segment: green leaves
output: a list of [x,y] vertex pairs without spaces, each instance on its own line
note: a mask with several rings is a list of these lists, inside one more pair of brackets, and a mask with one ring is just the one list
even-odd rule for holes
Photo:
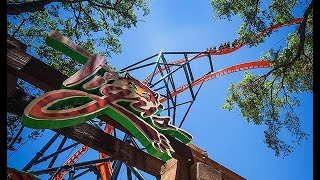
[[[240,108],[240,112],[247,122],[251,122],[257,125],[265,125],[267,129],[264,131],[265,137],[264,141],[268,147],[274,150],[276,156],[288,156],[293,150],[293,144],[301,145],[301,141],[307,138],[308,134],[304,132],[301,127],[301,120],[294,111],[300,104],[299,99],[293,96],[298,93],[306,93],[313,92],[313,40],[312,31],[313,23],[312,18],[313,0],[307,6],[303,15],[304,18],[301,24],[293,34],[288,34],[287,39],[287,46],[276,51],[272,49],[261,58],[272,61],[272,70],[263,75],[255,76],[247,72],[242,81],[236,84],[230,84],[228,96],[222,108],[231,111],[236,105]],[[231,20],[231,16],[238,15],[244,20],[238,31],[240,39],[250,43],[250,46],[256,45],[264,41],[263,37],[258,39],[251,39],[254,35],[264,30],[267,26],[278,23],[285,23],[289,21],[293,18],[292,12],[294,7],[298,4],[298,0],[272,0],[268,6],[261,6],[259,0],[240,1],[212,0],[211,2],[214,12],[220,19],[227,18]],[[287,133],[291,134],[291,138],[281,138]]]
[[[121,43],[119,38],[122,34],[124,28],[130,28],[137,25],[138,19],[137,13],[145,15],[149,14],[148,1],[144,0],[134,1],[109,1],[105,0],[87,1],[75,1],[57,2],[53,0],[50,3],[46,2],[43,8],[32,9],[30,2],[26,4],[27,1],[11,1],[7,3],[15,3],[20,2],[16,6],[20,6],[26,11],[16,15],[8,15],[7,23],[8,25],[7,31],[11,36],[16,30],[17,32],[14,37],[28,45],[28,51],[39,57],[50,65],[56,68],[61,72],[68,75],[75,71],[76,65],[73,60],[68,59],[61,54],[53,51],[45,47],[44,38],[51,29],[56,30],[69,38],[73,41],[92,53],[98,53],[110,57],[113,52],[117,54],[121,52]],[[19,29],[19,24],[24,20]]]
[[226,19],[231,20],[232,16],[238,15],[244,22],[240,27],[238,32],[240,39],[242,39],[249,43],[250,46],[253,46],[263,42],[263,37],[256,39],[250,38],[255,34],[261,32],[269,26],[269,25],[279,23],[285,23],[292,19],[293,17],[291,10],[298,4],[298,0],[286,0],[282,1],[278,0],[272,0],[269,5],[270,6],[261,5],[261,3],[265,3],[264,1],[258,0],[238,1],[220,0],[211,0],[211,4],[213,8],[214,13],[218,19]]
[[[296,143],[300,144],[302,140],[308,137],[307,133],[303,132],[301,129],[301,123],[299,118],[295,113],[293,107],[299,105],[299,101],[284,91],[286,91],[281,85],[281,80],[267,79],[269,80],[264,79],[264,76],[255,76],[247,72],[246,72],[242,81],[237,84],[231,84],[229,88],[229,93],[224,105],[223,104],[222,109],[232,110],[236,104],[240,108],[240,112],[247,122],[251,122],[257,125],[264,125],[268,128],[265,132],[265,142],[267,146],[275,151],[275,155],[284,157],[290,154],[293,150],[291,145],[280,138],[281,132],[290,133]],[[282,128],[286,126],[286,130]]]
[[289,21],[293,18],[292,12],[291,12],[294,7],[298,4],[298,0],[282,0],[284,1],[276,0],[272,0],[269,6],[270,13],[274,14],[274,16],[271,20],[275,23],[285,23]]
[[257,78],[248,72],[245,72],[245,75],[242,81],[238,84],[231,84],[229,88],[229,95],[226,99],[225,103],[222,107],[223,109],[232,110],[234,107],[235,102],[240,108],[241,114],[247,121],[248,122],[252,122],[256,124],[261,124],[263,111],[262,112],[263,104],[263,103],[266,99],[266,85],[257,83],[255,82],[259,80]]

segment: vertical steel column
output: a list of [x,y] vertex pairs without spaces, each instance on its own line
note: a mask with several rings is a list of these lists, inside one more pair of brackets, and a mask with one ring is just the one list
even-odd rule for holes
[[[179,127],[180,129],[189,111],[195,100],[192,100],[183,118],[181,122],[180,123]],[[198,93],[200,90],[203,84],[203,81],[200,85],[200,86],[197,91],[195,95],[195,99],[197,97]]]
[[148,82],[147,81],[147,86],[150,86],[152,81],[154,77],[154,75],[158,66],[159,66],[160,56],[161,58],[162,52],[164,50],[160,49],[162,50],[160,51],[156,60],[156,64],[154,69],[152,73],[152,75]]
[[57,133],[56,133],[43,148],[38,152],[36,154],[32,160],[22,169],[22,171],[26,171],[30,169],[32,166],[43,154],[52,144],[58,137],[61,134]]
[[127,178],[128,180],[132,180],[132,174],[130,169],[127,165],[126,170],[127,168]]
[[[169,108],[168,111],[168,116],[170,116],[170,111],[171,111],[169,107],[170,107],[169,99],[170,99],[173,106],[175,109],[176,104],[173,99],[171,95],[169,86],[167,81],[165,80],[167,79],[163,79],[166,89],[167,93],[167,96],[170,98],[167,100],[168,108]],[[164,76],[163,71],[162,73],[161,68],[162,67],[158,66],[159,71],[162,77]],[[172,83],[171,85],[173,89],[174,90],[175,90],[174,86]],[[170,75],[168,78],[168,81],[170,81]],[[163,57],[162,60],[164,59]],[[175,119],[174,120],[175,122]]]
[[75,173],[74,167],[73,166],[69,172],[69,176],[68,180],[73,180],[74,178],[73,177]]
[[214,71],[211,57],[210,53],[208,53],[209,62],[210,64],[211,72],[213,72]]
[[95,175],[97,176],[97,180],[101,178],[101,176],[100,172],[97,168],[95,164],[91,165],[88,167],[88,168],[92,170]]
[[[191,85],[192,81],[190,81],[189,74],[187,70],[187,68],[188,67],[184,66],[183,67],[186,77],[189,87],[190,92],[192,96],[192,99],[195,100],[194,91],[193,93],[192,83]],[[188,59],[188,57],[185,53],[184,56],[186,60],[187,61]],[[188,66],[189,64],[189,62],[186,62],[187,64]]]
[[122,162],[120,161],[116,161],[115,164],[114,171],[112,175],[111,180],[116,180],[119,174],[122,164]]
[[[175,102],[173,104],[173,114],[172,118],[173,122],[172,120],[173,125],[175,125],[176,115],[176,111],[177,95],[176,97],[175,95],[174,100],[171,101]],[[171,72],[169,66],[168,68],[168,64],[163,54],[162,53],[161,59],[162,58],[163,63],[164,61],[164,65],[163,65],[167,73],[167,74]],[[172,75],[171,75],[169,76],[168,77],[168,78],[174,91],[176,90],[176,89]],[[170,95],[169,96],[170,98]]]
[[145,179],[142,175],[138,170],[137,168],[133,167],[127,166],[136,177],[140,180],[145,180]]

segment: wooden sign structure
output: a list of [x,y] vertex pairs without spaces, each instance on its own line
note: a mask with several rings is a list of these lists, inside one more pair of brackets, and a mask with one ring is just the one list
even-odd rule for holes
[[164,107],[159,101],[161,96],[126,73],[122,76],[111,70],[106,64],[104,58],[99,55],[90,55],[81,48],[73,43],[68,39],[55,31],[50,31],[48,38],[48,44],[78,60],[83,63],[84,58],[88,58],[85,64],[80,70],[63,82],[62,89],[48,92],[34,100],[27,106],[22,117],[22,125],[30,128],[43,129],[57,129],[83,123],[103,114],[115,120],[125,128],[147,149],[148,153],[165,161],[171,159],[173,150],[168,139],[163,134],[170,135],[178,139],[185,144],[191,142],[192,136],[183,130],[172,125],[169,116],[164,116],[158,115]]
[[[66,136],[89,146],[101,152],[108,154],[114,158],[122,161],[146,172],[158,178],[167,179],[169,172],[175,172],[176,176],[168,176],[172,179],[189,179],[197,176],[194,174],[199,174],[199,169],[204,169],[201,164],[205,164],[212,169],[215,169],[221,179],[243,179],[242,177],[210,159],[204,151],[197,148],[191,144],[187,146],[180,142],[166,135],[167,139],[170,140],[170,144],[175,151],[172,155],[173,159],[166,163],[143,152],[119,140],[112,136],[107,134],[102,131],[87,124],[82,124],[64,128],[53,130]],[[66,77],[50,67],[31,56],[16,48],[8,45],[8,53],[14,51],[16,56],[23,55],[27,56],[29,60],[22,68],[16,68],[13,62],[18,60],[13,57],[7,57],[7,61],[8,73],[14,76],[25,80],[47,91],[53,90],[59,87],[62,82]],[[129,134],[131,133],[120,124],[111,118],[101,114],[98,118]],[[19,113],[19,109],[24,108],[22,104],[16,104],[14,112]],[[44,78],[46,77],[57,77],[55,78]],[[108,145],[104,143],[108,141]],[[173,162],[175,158],[177,161]]]

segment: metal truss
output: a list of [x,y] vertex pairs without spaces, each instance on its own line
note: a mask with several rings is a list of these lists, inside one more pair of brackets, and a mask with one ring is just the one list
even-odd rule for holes
[[[93,172],[96,175],[97,179],[101,179],[101,174],[96,166],[97,163],[108,162],[108,161],[113,163],[113,173],[111,179],[116,180],[118,177],[121,167],[125,163],[117,160],[113,161],[111,157],[99,159],[83,162],[75,163],[54,167],[53,166],[55,162],[59,155],[74,147],[81,144],[77,142],[70,145],[64,147],[68,138],[64,136],[56,150],[56,151],[48,155],[44,156],[47,150],[51,147],[53,143],[57,141],[60,134],[56,132],[52,137],[35,155],[32,159],[22,170],[23,171],[29,172],[35,175],[39,175],[50,174],[51,176],[50,180],[57,179],[57,175],[62,172],[69,173],[68,180],[76,179],[80,177],[89,172]],[[132,180],[132,174],[138,178],[136,179],[142,180],[146,180],[137,168],[129,166],[125,164],[126,167],[128,180]],[[123,140],[123,141],[128,143],[142,150],[144,148],[140,148],[134,139],[131,135],[125,134]],[[39,170],[29,170],[39,164],[46,162],[46,161],[51,160],[47,168]],[[95,126],[101,129],[96,123],[88,122]]]
[[[129,72],[142,69],[148,67],[150,70],[150,66],[153,66],[151,73],[143,82],[146,85],[153,90],[160,93],[159,94],[167,101],[163,103],[166,107],[164,110],[166,110],[167,115],[171,117],[173,126],[179,124],[178,128],[182,126],[202,86],[202,83],[196,90],[191,83],[196,79],[192,70],[196,67],[192,67],[191,62],[196,59],[206,57],[207,59],[209,69],[207,73],[203,74],[205,75],[213,72],[213,66],[210,52],[164,52],[161,50],[160,52],[138,62],[124,68],[119,71],[119,73]],[[189,87],[190,98],[179,98],[179,94],[173,97],[171,93],[177,91],[177,86],[173,76],[181,71],[184,75],[185,80]],[[188,106],[184,114],[177,118],[177,108],[180,106]],[[176,60],[177,56],[183,58],[178,60],[172,63],[168,63],[168,61]],[[180,76],[179,81],[183,81]]]

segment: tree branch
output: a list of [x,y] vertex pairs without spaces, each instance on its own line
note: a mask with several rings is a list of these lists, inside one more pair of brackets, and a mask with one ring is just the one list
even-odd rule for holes
[[313,60],[307,55],[306,54],[304,51],[303,54],[308,60],[310,62]]
[[298,50],[293,60],[291,60],[287,65],[286,63],[285,68],[287,68],[291,66],[296,60],[298,60],[301,55],[304,51],[305,37],[306,24],[309,16],[313,8],[313,0],[312,0],[305,12],[303,18],[303,20],[298,30],[298,31],[300,38],[299,44],[298,46]]
[[281,69],[279,68],[284,68],[280,73],[280,74],[282,73],[291,67],[295,61],[297,61],[300,57],[303,52],[304,54],[305,36],[306,24],[309,16],[313,8],[313,0],[310,3],[304,13],[303,20],[300,25],[299,28],[298,32],[299,34],[299,43],[297,52],[295,56],[289,63],[280,65],[275,67],[269,71],[269,72],[264,75],[260,76],[263,77],[266,79],[270,74],[276,70]]
[[[73,11],[73,14],[75,18],[75,23],[76,21],[75,27],[73,29],[74,34],[78,41],[79,39],[79,38],[77,34],[77,32],[79,21],[80,15],[80,11],[79,9],[78,16],[76,15],[76,11],[75,7],[73,7],[72,3],[70,6]],[[79,3],[81,3],[80,1]]]
[[254,13],[255,11],[254,15],[255,13],[255,16],[257,16],[258,8],[260,0],[256,0],[255,9]]
[[93,8],[100,12],[101,16],[101,20],[102,19],[105,26],[105,29],[108,29],[108,25],[109,26],[107,22],[107,19],[105,14],[101,9],[94,6],[93,7]]
[[285,89],[283,89],[284,94],[285,96],[285,100],[287,103],[285,104],[289,105],[290,109],[291,112],[294,113],[295,113],[295,112],[289,100],[288,99],[288,95]]
[[[82,8],[81,2],[79,0],[79,6],[80,10],[79,8],[79,13],[82,11],[83,12],[85,16],[87,16],[92,26],[96,26],[96,24],[89,14],[88,15],[88,11],[87,13],[86,10]],[[92,28],[95,29],[97,28]]]
[[104,4],[99,4],[93,1],[88,1],[92,6],[96,6],[98,7],[112,10],[116,12],[120,15],[125,19],[130,19],[133,23],[133,20],[127,12],[120,11],[120,10],[115,7],[115,5],[111,4],[106,5]]
[[13,32],[12,37],[15,37],[16,34],[20,29],[27,19],[23,19],[23,20],[19,25],[15,31]]
[[44,10],[44,6],[51,3],[56,2],[64,2],[62,3],[69,2],[73,2],[73,0],[38,0],[40,1],[23,2],[11,3],[7,3],[7,14],[12,15],[16,15],[27,12],[31,12],[42,11]]

